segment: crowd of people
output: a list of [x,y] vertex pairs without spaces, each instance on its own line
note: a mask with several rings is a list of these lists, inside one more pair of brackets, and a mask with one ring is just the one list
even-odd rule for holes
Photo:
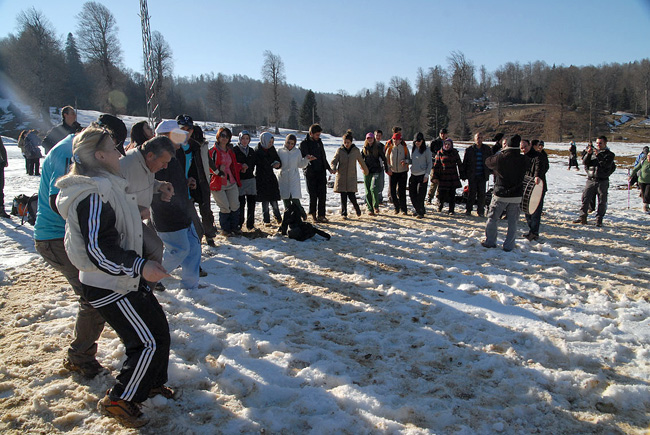
[[[353,132],[347,130],[331,161],[326,157],[321,126],[315,123],[301,142],[291,133],[276,150],[274,135],[264,131],[253,149],[253,134],[243,129],[234,144],[232,130],[221,126],[212,147],[190,115],[160,122],[154,129],[145,120],[132,125],[129,145],[124,147],[128,131],[121,119],[105,113],[83,130],[77,123],[73,108],[63,108],[63,123],[48,133],[38,195],[38,209],[34,232],[35,247],[44,260],[64,275],[80,299],[73,340],[62,365],[90,379],[106,371],[96,359],[97,341],[107,321],[125,344],[127,358],[114,385],[98,403],[98,410],[131,428],[148,423],[138,404],[158,394],[173,400],[180,393],[166,386],[170,339],[168,322],[154,292],[166,290],[161,280],[178,267],[181,287],[190,291],[200,288],[202,241],[214,247],[217,234],[228,237],[257,232],[256,204],[261,203],[263,225],[282,224],[279,200],[294,217],[325,225],[328,173],[334,176],[333,189],[340,196],[340,216],[348,220],[348,202],[359,217],[364,207],[368,216],[376,218],[386,204],[398,215],[412,215],[421,220],[427,214],[426,205],[437,199],[437,211],[454,214],[461,180],[467,180],[465,214],[486,217],[484,248],[496,248],[498,222],[505,217],[508,227],[502,250],[510,251],[515,247],[516,225],[528,193],[539,185],[538,205],[524,209],[529,231],[523,236],[532,241],[539,238],[549,161],[542,141],[497,135],[493,147],[483,143],[483,133],[477,131],[462,158],[445,128],[440,130],[438,137],[428,145],[422,132],[415,133],[410,147],[397,126],[384,145],[382,130],[366,133],[362,149],[355,146]],[[599,197],[595,223],[601,227],[607,204],[608,179],[615,169],[614,155],[607,147],[607,137],[601,136],[582,156],[588,177],[577,222],[584,224],[593,197]],[[638,178],[647,211],[650,192],[650,165],[646,154],[638,161],[632,174]],[[309,200],[307,211],[302,207],[301,176],[305,178]],[[358,167],[363,173],[364,195],[358,203]],[[23,150],[35,140],[28,131],[23,138]],[[6,152],[0,147],[0,166],[7,166]],[[491,174],[495,185],[490,196],[486,189]],[[213,198],[219,213],[216,221],[211,208]],[[38,172],[38,165],[28,164],[27,171]],[[387,176],[389,197],[382,197]]]

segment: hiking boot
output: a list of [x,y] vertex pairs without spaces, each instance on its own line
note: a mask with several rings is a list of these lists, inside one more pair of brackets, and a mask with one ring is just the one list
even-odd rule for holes
[[213,238],[207,238],[206,236],[206,242],[208,246],[212,247],[216,247],[216,246],[215,242]]
[[199,270],[199,275],[200,277],[204,277],[208,276],[208,273],[205,271],[200,267]]
[[160,395],[170,400],[176,400],[182,396],[182,390],[178,389],[174,390],[169,387],[164,385],[157,387],[153,388],[149,391],[148,398],[152,398],[158,395]]
[[485,242],[481,242],[481,245],[486,248],[494,248],[497,246],[495,245],[491,245],[487,244],[487,242],[483,241]]
[[277,224],[281,224],[282,222],[282,217],[280,216],[276,216],[275,219]]
[[580,217],[573,221],[573,223],[585,225],[587,224],[587,217],[585,216],[580,216]]
[[317,221],[323,223],[328,223],[329,221],[327,217],[323,216],[318,216]]
[[78,364],[73,362],[66,356],[63,361],[63,367],[71,372],[75,372],[79,373],[86,378],[91,379],[95,377],[100,374],[107,374],[109,373],[108,369],[104,368],[101,364],[94,359],[91,361],[84,363],[80,363]]
[[602,227],[603,225],[603,219],[601,217],[597,217],[596,222],[596,227]]
[[149,422],[149,418],[144,415],[136,403],[122,400],[114,401],[110,399],[108,390],[107,393],[98,403],[97,408],[102,415],[114,418],[120,422],[123,426],[131,428],[138,428],[145,425]]
[[166,288],[161,282],[158,282],[154,287],[154,291],[163,292],[167,289]]

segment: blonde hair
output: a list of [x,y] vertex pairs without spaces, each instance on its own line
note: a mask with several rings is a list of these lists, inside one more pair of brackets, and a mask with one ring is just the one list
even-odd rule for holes
[[[114,170],[95,158],[95,152],[105,149],[106,140],[110,138],[111,133],[104,128],[100,127],[97,123],[93,123],[73,138],[73,151],[72,164],[68,174],[93,176],[108,172],[117,175]],[[114,146],[113,142],[110,146]]]

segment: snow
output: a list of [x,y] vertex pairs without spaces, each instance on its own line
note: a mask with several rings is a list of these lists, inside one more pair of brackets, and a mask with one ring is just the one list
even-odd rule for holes
[[[519,238],[514,252],[481,248],[485,224],[484,219],[430,212],[424,220],[395,216],[385,207],[380,216],[339,220],[339,196],[328,190],[328,212],[332,222],[322,227],[333,235],[329,242],[317,236],[303,243],[280,237],[219,239],[216,248],[204,246],[202,267],[209,273],[195,292],[179,288],[177,278],[165,280],[168,291],[156,295],[167,313],[172,339],[168,384],[184,391],[180,400],[149,399],[142,409],[153,419],[142,432],[203,434],[222,433],[509,433],[643,433],[650,423],[650,306],[648,302],[648,215],[642,213],[636,190],[631,193],[629,210],[625,170],[619,169],[612,177],[604,229],[568,224],[576,215],[585,178],[584,171],[567,171],[565,157],[551,155],[549,186],[542,223],[543,244]],[[116,334],[107,326],[98,345],[98,360],[113,373],[88,381],[66,372],[61,365],[77,311],[76,301],[65,280],[51,270],[34,250],[31,225],[0,219],[0,310],[3,320],[0,330],[0,430],[12,432],[131,432],[97,413],[95,403],[110,388],[124,358],[124,348]],[[6,170],[5,209],[16,194],[36,192],[39,178],[25,175],[23,160],[13,140],[5,138],[11,164]],[[616,155],[637,155],[644,144],[609,144]],[[342,140],[323,134],[330,159]],[[85,125],[98,114],[80,111],[80,122]],[[547,144],[547,149],[567,150],[567,144]],[[500,224],[500,243],[506,229]],[[522,216],[520,232],[527,230]],[[303,205],[307,197],[303,179]]]

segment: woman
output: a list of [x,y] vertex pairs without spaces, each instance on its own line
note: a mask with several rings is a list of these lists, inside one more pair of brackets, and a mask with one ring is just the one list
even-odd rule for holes
[[126,151],[141,145],[148,140],[154,137],[154,132],[153,130],[147,121],[143,120],[136,123],[132,125],[130,136],[130,142],[127,146],[125,150]]
[[18,146],[21,150],[26,162],[26,171],[27,175],[31,175],[40,176],[40,159],[43,157],[40,149],[42,142],[36,130],[24,130],[19,134]]
[[270,225],[269,204],[272,208],[275,219],[278,224],[282,223],[282,218],[277,201],[281,200],[278,181],[274,173],[274,169],[281,169],[281,164],[280,159],[274,145],[274,137],[270,132],[265,132],[260,135],[260,142],[255,150],[257,163],[256,172],[257,194],[257,200],[262,202],[263,222]]
[[222,127],[217,131],[216,141],[214,147],[210,150],[209,155],[214,165],[210,165],[217,170],[211,169],[211,176],[210,187],[214,199],[219,208],[219,220],[222,231],[222,235],[227,237],[241,234],[239,227],[239,210],[240,206],[239,197],[239,188],[241,185],[240,176],[241,166],[237,161],[231,143],[232,133],[227,127]]
[[366,136],[363,149],[361,153],[369,173],[364,176],[364,182],[366,194],[366,204],[368,208],[369,215],[374,216],[379,213],[379,205],[381,202],[380,177],[384,170],[388,168],[382,144],[376,140],[375,135],[370,131]]
[[353,143],[353,135],[351,130],[348,130],[343,137],[343,144],[336,152],[330,166],[336,175],[334,185],[334,192],[339,193],[341,200],[341,216],[347,220],[347,200],[349,199],[353,206],[357,216],[361,216],[361,211],[356,199],[357,185],[357,173],[355,161],[359,163],[365,176],[369,173],[366,165],[359,150]]
[[[254,172],[256,164],[256,154],[249,146],[251,139],[250,133],[246,130],[244,130],[238,134],[239,140],[237,145],[234,149],[234,153],[237,161],[241,166],[241,171],[240,176],[241,186],[239,189],[239,199],[240,207],[238,228],[241,229],[246,219],[246,227],[249,231],[254,230],[255,210],[257,190]],[[245,217],[245,209],[248,209]]]
[[438,212],[441,212],[445,201],[449,203],[449,214],[453,215],[455,206],[455,196],[456,188],[461,187],[460,176],[463,168],[461,159],[457,150],[453,148],[453,143],[451,139],[446,139],[443,144],[443,148],[437,153],[433,167],[433,176],[439,181],[438,196],[439,201]]
[[310,155],[303,157],[301,151],[296,147],[297,137],[293,134],[289,134],[285,139],[284,147],[278,150],[278,154],[281,164],[278,180],[279,185],[280,195],[284,204],[285,211],[290,209],[291,203],[295,203],[304,219],[306,220],[307,216],[300,202],[301,197],[300,170],[306,168],[310,161],[316,160],[314,156]]
[[395,208],[395,214],[399,214],[401,210],[403,215],[408,215],[406,199],[406,189],[409,166],[411,162],[410,155],[406,143],[402,138],[401,131],[396,131],[386,145],[385,152],[389,170],[388,173],[390,177],[390,196]]
[[417,218],[423,218],[425,213],[425,208],[424,203],[427,190],[428,178],[432,168],[432,155],[431,151],[426,145],[423,133],[418,132],[414,138],[411,156],[412,161],[411,170],[411,175],[409,181],[409,193]]
[[638,165],[634,167],[630,177],[630,182],[634,177],[638,177],[638,181],[639,187],[641,191],[641,195],[643,203],[643,211],[649,214],[650,210],[650,159],[646,157],[645,159],[641,161]]
[[65,249],[72,263],[80,270],[79,277],[82,287],[83,296],[115,330],[126,348],[126,358],[115,384],[99,402],[97,407],[102,414],[115,418],[128,427],[141,427],[149,421],[140,410],[139,403],[159,393],[168,398],[175,398],[175,392],[166,387],[170,340],[169,327],[164,313],[156,298],[142,280],[156,282],[168,275],[160,263],[142,258],[142,224],[136,197],[125,193],[127,181],[120,176],[119,151],[111,133],[94,123],[75,137],[73,144],[73,163],[68,174],[58,180],[56,185],[60,190],[56,203],[61,216],[66,219]]

